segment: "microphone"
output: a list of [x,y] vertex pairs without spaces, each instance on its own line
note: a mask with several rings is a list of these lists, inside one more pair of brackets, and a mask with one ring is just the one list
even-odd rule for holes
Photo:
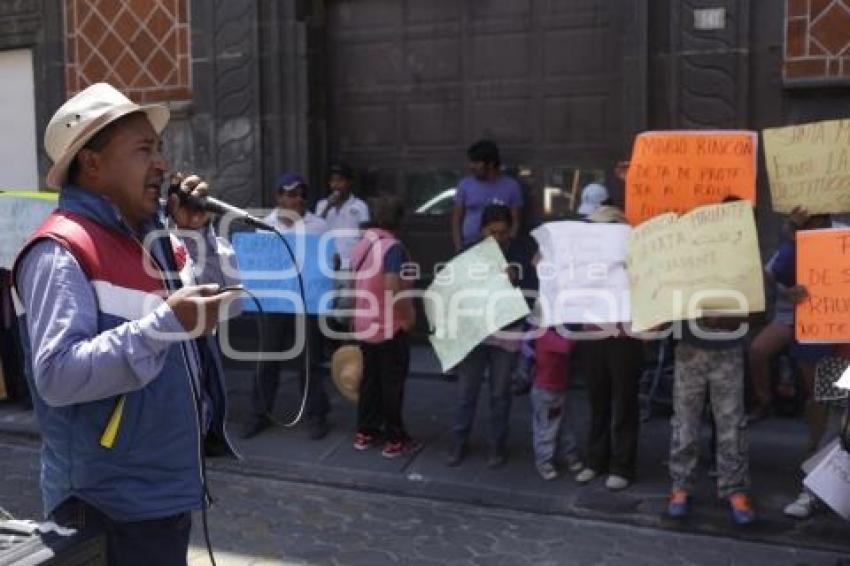
[[177,191],[169,189],[169,193],[176,193],[180,201],[181,205],[205,211],[219,215],[228,215],[236,219],[259,229],[271,231],[276,230],[262,220],[235,206],[210,196],[200,197],[196,197],[189,194],[184,191],[180,190],[178,185]]

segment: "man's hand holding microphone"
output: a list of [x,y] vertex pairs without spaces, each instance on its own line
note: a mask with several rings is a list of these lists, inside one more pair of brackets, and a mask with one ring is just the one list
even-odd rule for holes
[[[193,338],[213,333],[220,319],[223,306],[239,298],[242,285],[224,287],[215,284],[185,286],[170,295],[166,302],[188,334]],[[185,176],[179,172],[172,175],[168,194],[167,209],[179,230],[199,230],[205,228],[210,221],[210,213],[200,208],[195,207],[190,204],[209,195],[209,184],[197,175]]]

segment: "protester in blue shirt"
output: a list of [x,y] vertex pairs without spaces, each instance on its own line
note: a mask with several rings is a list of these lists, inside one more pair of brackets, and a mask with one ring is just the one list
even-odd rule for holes
[[[794,341],[791,346],[791,355],[795,359],[802,374],[806,397],[805,414],[809,435],[809,441],[806,451],[807,457],[812,455],[835,437],[836,422],[830,422],[830,405],[816,401],[814,393],[817,366],[835,353],[835,344],[804,344]],[[793,304],[798,304],[807,300],[808,292],[804,285],[798,283],[796,275],[796,245],[793,234],[798,230],[815,230],[827,228],[833,224],[830,215],[809,215],[805,209],[797,206],[790,215],[788,224],[789,238],[782,242],[771,265],[769,275],[773,280],[787,288],[788,299]],[[803,488],[795,501],[785,507],[784,513],[795,518],[805,518],[811,515],[817,505],[817,498],[810,492]],[[791,323],[793,333],[793,317]]]
[[523,202],[521,188],[518,182],[513,178],[503,174],[501,170],[501,161],[498,147],[492,141],[480,140],[467,149],[470,174],[462,179],[458,185],[452,219],[452,234],[455,251],[459,251],[479,239],[480,235],[481,216],[485,207],[490,204],[500,204],[510,208],[512,218],[511,237],[515,239],[520,225]]

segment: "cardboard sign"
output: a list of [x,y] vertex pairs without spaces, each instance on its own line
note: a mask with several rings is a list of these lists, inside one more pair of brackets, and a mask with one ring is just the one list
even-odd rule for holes
[[808,343],[823,343],[850,342],[850,229],[826,229],[822,230],[797,231],[796,236],[796,264],[797,284],[806,286],[808,297],[796,306],[795,331],[798,341]]
[[429,338],[443,370],[447,371],[462,361],[469,352],[490,335],[530,313],[527,304],[521,292],[511,284],[506,271],[508,265],[500,248],[493,238],[488,238],[482,242],[463,252],[446,264],[436,276],[423,298],[423,307],[432,331]]
[[811,214],[850,212],[850,120],[834,120],[764,130],[762,134],[773,209],[778,212],[788,213],[796,206],[803,206]]
[[[233,234],[231,241],[237,257],[241,279],[246,288],[256,294],[265,312],[327,314],[332,304],[330,298],[325,296],[334,290],[333,268],[334,240],[311,234],[289,232],[284,235],[297,260],[295,266],[278,235],[265,232],[242,232]],[[306,298],[306,309],[301,299],[297,274],[299,270],[302,276]],[[243,300],[244,311],[257,312],[254,301],[247,298]]]
[[844,451],[838,443],[832,443],[829,451],[806,477],[803,484],[840,516],[846,520],[850,520],[850,454]]
[[590,323],[597,324],[627,322],[631,320],[628,277],[626,271],[626,256],[627,242],[631,227],[623,224],[605,224],[569,221],[545,223],[530,234],[538,241],[541,258],[537,270],[539,282],[539,302],[542,318],[540,326],[552,326],[568,323]]
[[29,237],[56,207],[58,197],[57,193],[43,193],[14,191],[0,192],[0,239],[0,267],[10,269],[16,256]]
[[632,325],[634,331],[644,331],[668,322],[698,318],[709,312],[728,315],[741,315],[765,310],[763,275],[753,211],[748,201],[737,201],[724,204],[701,207],[681,217],[669,213],[646,222],[632,231],[628,248],[628,269],[631,285]]
[[757,137],[756,132],[742,131],[672,131],[668,132],[645,132],[636,137],[626,181],[626,216],[633,226],[664,213],[683,214],[699,206],[720,203],[731,194],[755,204]]

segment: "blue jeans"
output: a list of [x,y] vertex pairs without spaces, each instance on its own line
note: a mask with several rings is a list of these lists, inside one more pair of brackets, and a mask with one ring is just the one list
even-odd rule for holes
[[191,527],[191,513],[186,512],[178,515],[157,519],[132,522],[120,522],[112,520],[96,508],[76,498],[71,498],[60,505],[51,514],[51,519],[59,525],[76,529],[87,535],[101,535],[105,537],[107,550],[108,564],[112,566],[123,566],[186,565]]
[[479,392],[486,373],[489,377],[489,427],[490,445],[493,450],[500,451],[505,449],[508,434],[510,409],[512,397],[511,390],[511,378],[517,356],[516,352],[509,352],[499,347],[480,344],[473,349],[456,368],[458,379],[458,406],[453,430],[455,441],[460,444],[466,443],[474,421]]

